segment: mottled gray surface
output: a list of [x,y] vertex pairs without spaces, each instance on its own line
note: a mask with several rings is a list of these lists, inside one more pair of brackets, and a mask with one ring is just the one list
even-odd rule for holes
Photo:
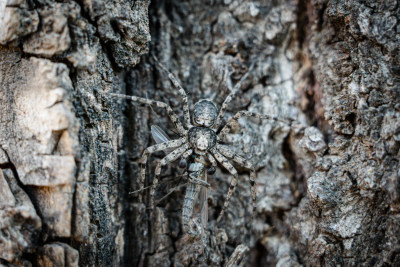
[[[153,1],[149,7],[149,1],[99,0],[67,1],[39,0],[8,0],[5,10],[0,7],[0,81],[0,211],[1,215],[0,264],[8,266],[207,266],[235,265],[276,266],[400,266],[400,193],[399,150],[400,146],[399,1],[330,0],[288,1]],[[258,167],[257,188],[258,202],[256,218],[251,220],[251,197],[247,171],[239,169],[239,182],[226,213],[217,226],[215,221],[227,193],[231,176],[221,168],[209,179],[211,186],[209,198],[209,233],[206,246],[182,233],[180,216],[185,187],[181,187],[160,203],[153,213],[147,210],[148,192],[144,192],[144,204],[131,191],[138,189],[139,159],[144,149],[155,142],[150,137],[150,126],[157,123],[172,139],[177,137],[164,111],[101,95],[96,89],[139,96],[169,102],[174,110],[182,117],[182,100],[164,72],[156,67],[148,52],[154,53],[166,67],[174,73],[188,92],[193,103],[203,98],[213,99],[219,108],[229,91],[254,63],[254,68],[227,112],[230,116],[241,109],[294,119],[299,123],[294,127],[253,119],[241,119],[226,141],[235,152],[251,160]],[[147,184],[151,183],[156,163],[165,153],[157,153],[150,159]],[[162,180],[176,177],[179,172],[175,163],[162,171]],[[177,183],[165,183],[158,189],[157,200],[166,194]],[[229,79],[223,79],[227,70]]]

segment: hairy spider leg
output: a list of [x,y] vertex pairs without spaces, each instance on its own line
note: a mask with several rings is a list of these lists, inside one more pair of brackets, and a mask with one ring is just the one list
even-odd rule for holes
[[[230,88],[227,90],[231,91],[232,86],[232,82],[231,79],[228,79],[229,75],[233,72],[229,71],[227,66],[224,70],[224,72],[223,76],[218,82],[215,86],[214,85],[211,91],[214,92],[214,93],[211,100],[212,100],[213,103],[215,99],[216,96],[217,98],[217,92],[221,87],[222,86],[224,88]],[[223,83],[224,81],[225,83],[225,84]]]
[[207,157],[210,162],[212,166],[216,168],[218,164],[217,163],[214,157],[209,153],[207,153]]
[[256,196],[255,183],[256,173],[253,166],[249,161],[242,157],[236,154],[225,145],[220,144],[216,144],[216,148],[221,154],[229,159],[233,160],[235,162],[240,166],[250,170],[250,179],[251,195],[253,204],[252,217],[254,217],[256,209],[257,202],[256,201]]
[[287,124],[288,126],[292,126],[293,122],[293,119],[289,118],[285,118],[283,119],[273,116],[256,113],[248,111],[238,111],[234,116],[230,118],[226,124],[222,129],[218,135],[218,137],[223,137],[225,134],[229,133],[235,123],[242,117],[253,117],[261,119],[266,119]]
[[127,99],[135,102],[143,104],[154,105],[160,108],[166,109],[168,115],[178,131],[181,136],[185,135],[187,131],[183,126],[178,117],[169,105],[163,102],[148,99],[135,96],[130,96],[121,94],[113,93],[105,93],[115,97]]
[[253,204],[252,215],[252,219],[256,218],[255,217],[257,205],[256,192],[255,186],[256,172],[254,169],[251,169],[250,172],[250,180],[251,192]]
[[189,149],[191,150],[187,150],[182,156],[183,161],[184,160],[188,160],[186,159],[193,154],[193,149]]
[[150,209],[154,209],[154,196],[155,192],[158,182],[161,171],[161,168],[167,164],[179,158],[183,154],[190,148],[190,145],[191,144],[187,143],[182,146],[176,149],[162,159],[157,165],[155,171],[155,175],[150,193]]
[[217,219],[217,223],[220,221],[225,211],[229,204],[229,202],[238,180],[238,175],[237,171],[233,166],[228,160],[228,159],[221,154],[215,149],[212,149],[211,152],[218,162],[233,175],[233,178],[230,184],[230,185],[224,204],[220,213]]
[[[139,185],[140,187],[139,191],[144,189],[145,178],[146,172],[146,166],[148,158],[149,155],[155,152],[164,150],[170,148],[175,148],[180,146],[186,142],[186,138],[181,138],[179,139],[173,140],[158,144],[146,148],[142,155],[140,162],[141,166],[140,175]],[[140,201],[142,200],[140,196]]]
[[[225,99],[222,105],[218,115],[217,118],[214,128],[217,129],[221,126],[222,120],[225,114],[228,105],[236,95],[240,89],[245,79],[247,79],[248,76],[254,67],[254,62],[249,68],[248,70],[242,77],[239,81],[234,87],[231,91],[230,93]],[[230,85],[230,83],[227,84]]]
[[216,148],[221,154],[229,159],[231,159],[242,167],[246,168],[247,169],[253,169],[253,167],[251,163],[247,160],[231,150],[228,146],[221,144],[216,144]]
[[191,127],[190,114],[188,101],[188,97],[186,92],[172,73],[153,55],[153,57],[158,65],[168,74],[168,77],[178,91],[181,96],[183,100],[183,109],[184,119],[184,123],[188,129]]

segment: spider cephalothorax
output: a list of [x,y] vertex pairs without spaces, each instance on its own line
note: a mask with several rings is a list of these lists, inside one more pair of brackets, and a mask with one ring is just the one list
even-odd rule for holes
[[213,148],[216,144],[217,140],[217,136],[215,131],[213,129],[204,127],[199,127],[195,126],[191,128],[190,127],[188,134],[189,141],[194,149],[195,149],[195,153],[202,155],[208,150]]

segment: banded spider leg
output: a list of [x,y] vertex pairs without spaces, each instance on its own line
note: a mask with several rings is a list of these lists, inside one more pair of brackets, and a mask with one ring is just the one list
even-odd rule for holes
[[[255,184],[256,174],[254,166],[249,161],[242,157],[236,154],[225,145],[217,144],[216,147],[211,150],[211,154],[234,176],[230,184],[230,186],[221,211],[217,219],[217,222],[220,221],[226,209],[229,205],[230,199],[235,188],[237,184],[238,175],[236,170],[233,166],[228,160],[229,159],[233,161],[240,166],[249,170],[250,171],[250,175],[249,179],[250,183],[253,206],[252,217],[256,216],[255,215],[257,203],[256,200],[256,193]],[[231,131],[233,125],[242,117],[253,117],[261,119],[266,119],[274,121],[283,123],[289,126],[293,125],[293,120],[289,118],[283,118],[283,119],[273,116],[261,114],[256,113],[248,111],[239,111],[232,117],[228,121],[218,134],[218,137],[221,139],[227,134]],[[220,113],[226,111],[221,109]],[[228,104],[231,98],[225,103]]]

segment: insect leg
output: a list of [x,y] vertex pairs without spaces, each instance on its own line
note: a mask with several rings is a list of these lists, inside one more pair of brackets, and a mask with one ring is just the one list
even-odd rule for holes
[[185,135],[187,131],[186,131],[178,117],[169,105],[163,102],[148,99],[135,96],[131,96],[120,94],[114,93],[110,93],[102,92],[111,96],[130,100],[134,102],[135,102],[143,104],[154,105],[160,108],[162,108],[166,110],[168,115],[178,131],[181,136]]
[[175,77],[157,58],[153,54],[153,57],[156,62],[168,75],[168,77],[178,91],[181,96],[183,100],[183,104],[184,124],[185,122],[187,128],[189,129],[191,125],[190,119],[190,115],[188,101],[188,97],[186,92]]
[[221,219],[225,211],[229,204],[229,202],[238,180],[238,174],[236,170],[230,162],[221,154],[215,149],[214,148],[211,152],[212,154],[221,165],[231,173],[234,177],[231,182],[223,207],[217,219],[218,223]]
[[145,150],[140,161],[141,165],[140,178],[139,183],[140,189],[138,190],[143,190],[144,186],[146,170],[146,166],[148,158],[149,155],[155,152],[163,150],[170,148],[175,148],[180,146],[186,142],[186,138],[181,138],[179,139],[170,141],[154,145],[147,148]]
[[[178,180],[178,179],[182,179],[182,177],[180,177],[186,174],[184,173],[183,175],[172,178],[173,179],[166,179],[159,183],[160,184],[171,183]],[[151,188],[151,184],[150,186],[144,187],[141,189],[140,189],[133,191],[129,192],[129,194],[136,194],[144,191],[145,190],[149,189]]]
[[156,206],[169,196],[174,192],[184,186],[185,186],[185,184],[181,184],[177,186],[172,188],[173,189],[170,189],[168,193],[158,200],[157,201],[155,204]]
[[226,124],[222,129],[218,135],[220,137],[224,136],[225,134],[229,133],[235,123],[242,117],[253,117],[261,119],[266,119],[270,120],[287,124],[288,126],[292,126],[294,120],[290,118],[285,118],[283,119],[273,116],[261,114],[248,111],[238,111],[234,116],[230,118]]
[[253,166],[249,161],[242,157],[236,154],[226,146],[221,144],[216,144],[216,149],[224,156],[228,158],[233,160],[235,162],[240,166],[246,168],[250,170],[250,181],[251,193],[253,205],[253,210],[252,212],[254,217],[256,209],[256,196],[255,183],[256,173]]
[[189,178],[188,178],[191,183],[196,184],[202,186],[206,188],[209,188],[210,186],[211,185],[203,180],[196,178],[191,177]]
[[182,146],[176,149],[162,159],[157,165],[155,171],[155,175],[152,186],[150,192],[150,198],[151,196],[150,203],[150,208],[153,209],[154,207],[154,199],[155,189],[156,189],[161,171],[162,166],[163,166],[177,159],[189,149],[190,145],[190,144],[187,143]]

